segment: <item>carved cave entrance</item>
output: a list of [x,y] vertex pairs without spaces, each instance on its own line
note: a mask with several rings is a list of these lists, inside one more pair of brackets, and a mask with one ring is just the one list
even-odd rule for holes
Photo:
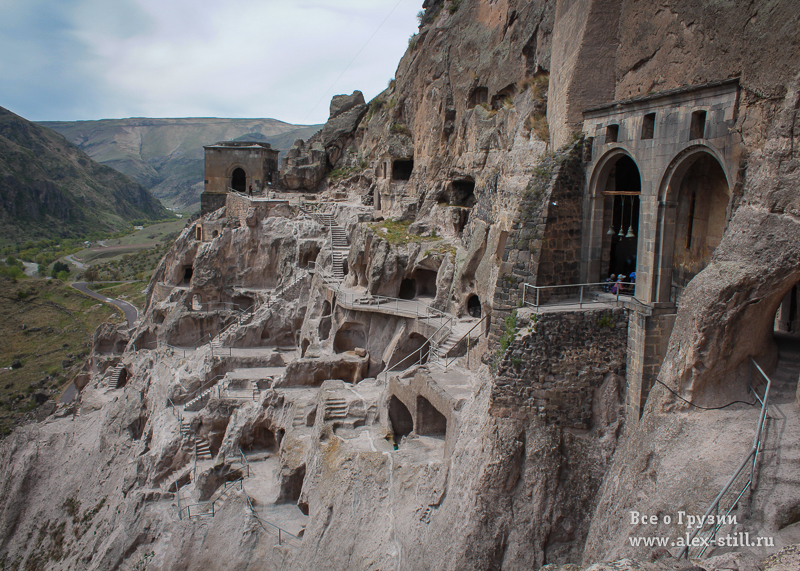
[[399,445],[400,439],[411,433],[413,429],[413,419],[408,409],[394,394],[390,399],[388,410],[390,422],[393,430],[395,442],[395,446]]
[[417,333],[411,333],[406,340],[399,343],[389,363],[388,368],[393,367],[402,361],[404,366],[401,368],[406,368],[412,366],[418,362],[424,365],[427,361],[427,347],[423,350],[426,341],[425,337]]
[[247,178],[245,171],[242,168],[238,167],[232,172],[231,179],[231,188],[239,192],[245,193],[247,186],[246,182]]
[[417,396],[417,434],[442,438],[446,438],[447,418],[440,412],[423,396]]
[[349,322],[342,325],[337,331],[334,338],[333,346],[335,353],[342,353],[355,350],[357,348],[366,348],[366,335],[365,326],[360,323]]
[[476,318],[480,318],[482,313],[482,309],[479,297],[473,294],[469,298],[467,302],[467,310],[470,316]]
[[405,181],[409,180],[413,171],[414,165],[413,159],[398,159],[393,161],[392,174],[392,180]]
[[611,274],[628,276],[636,270],[636,261],[638,242],[641,184],[640,172],[635,162],[629,156],[621,156],[611,168],[602,193],[604,197],[604,226],[606,230],[603,236],[603,261],[600,279],[603,279]]
[[417,294],[417,284],[414,278],[402,279],[399,290],[398,295],[399,299],[411,300],[415,298]]

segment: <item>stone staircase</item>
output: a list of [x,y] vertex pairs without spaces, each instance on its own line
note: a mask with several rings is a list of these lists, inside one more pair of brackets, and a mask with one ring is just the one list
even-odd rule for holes
[[344,420],[347,416],[347,401],[340,397],[330,397],[326,399],[324,409],[324,420]]
[[202,405],[210,396],[216,387],[216,384],[207,388],[190,400],[184,404],[184,410],[193,410],[197,407]]
[[119,389],[123,380],[123,371],[125,371],[125,367],[120,363],[115,366],[111,371],[109,379],[109,387],[112,389]]
[[196,442],[196,458],[198,461],[203,460],[210,460],[213,458],[208,441],[199,437]]

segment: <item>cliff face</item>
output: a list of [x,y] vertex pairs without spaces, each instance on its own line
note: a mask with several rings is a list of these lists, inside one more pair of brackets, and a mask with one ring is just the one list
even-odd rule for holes
[[[703,562],[707,569],[754,569],[757,560],[797,539],[797,371],[800,355],[795,338],[773,334],[776,308],[800,278],[796,53],[765,67],[758,45],[771,52],[796,41],[795,15],[767,1],[748,5],[678,2],[667,8],[633,1],[516,2],[512,0],[425,1],[421,28],[399,66],[394,83],[363,109],[357,94],[334,101],[355,101],[346,129],[332,123],[309,145],[297,145],[288,168],[336,169],[321,185],[318,204],[228,197],[225,208],[202,218],[183,233],[152,278],[147,310],[123,354],[95,352],[91,377],[78,408],[62,408],[43,425],[22,429],[3,442],[2,543],[7,562],[52,568],[197,569],[220,563],[239,569],[530,569],[637,556],[650,562],[621,561],[608,568],[662,571],[688,566],[628,541],[629,535],[684,537],[686,523],[630,524],[630,511],[656,515],[702,514],[750,447],[759,413],[746,389],[748,356],[754,356],[776,379],[757,487],[735,511],[743,529],[778,538],[775,547]],[[632,411],[630,373],[638,355],[632,332],[649,318],[634,301],[624,309],[536,314],[518,309],[521,282],[551,285],[563,276],[580,279],[582,230],[589,214],[585,170],[596,133],[579,134],[585,107],[660,89],[707,82],[741,75],[737,112],[729,121],[743,142],[719,243],[708,264],[684,288],[661,370],[640,417]],[[54,466],[66,457],[78,477],[60,478]],[[126,368],[122,389],[112,371],[118,362]],[[781,570],[776,558],[762,568]]]

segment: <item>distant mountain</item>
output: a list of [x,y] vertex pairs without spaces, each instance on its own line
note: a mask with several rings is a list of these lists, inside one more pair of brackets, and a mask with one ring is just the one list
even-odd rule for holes
[[171,215],[150,192],[137,182],[113,169],[93,161],[89,156],[56,132],[31,122],[5,109],[0,106],[0,241],[16,241],[45,238],[76,237],[95,231],[113,231],[129,226],[130,221],[140,219],[160,219]]
[[168,206],[191,210],[199,208],[199,197],[203,189],[203,146],[224,140],[247,139],[268,142],[277,150],[287,150],[297,138],[306,139],[320,129],[321,125],[303,126],[293,125],[273,119],[182,118],[166,119],[131,118],[72,122],[44,122],[40,124],[57,131],[98,161],[128,175],[149,189]]

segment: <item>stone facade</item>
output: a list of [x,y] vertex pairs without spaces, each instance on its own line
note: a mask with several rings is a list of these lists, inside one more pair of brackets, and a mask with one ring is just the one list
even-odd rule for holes
[[213,195],[225,195],[231,188],[240,192],[247,192],[252,184],[253,191],[260,193],[271,184],[278,171],[278,150],[272,149],[269,143],[240,141],[225,141],[205,146],[205,159],[204,192],[201,197],[201,211],[203,215],[220,202]]
[[585,311],[539,314],[530,331],[520,335],[510,344],[499,365],[492,388],[490,414],[501,417],[513,417],[528,420],[539,417],[549,424],[587,430],[592,426],[594,393],[614,375],[625,376],[627,337],[627,310],[621,308],[610,311]]
[[523,301],[523,283],[534,285],[551,285],[577,283],[580,276],[579,254],[581,239],[581,219],[583,175],[580,144],[575,144],[564,153],[543,159],[536,168],[524,195],[521,199],[517,214],[504,246],[499,274],[495,287],[491,329],[492,340],[502,335],[505,318]]
[[637,420],[665,356],[669,337],[675,320],[676,306],[686,284],[709,263],[713,252],[720,241],[741,188],[742,140],[735,128],[738,102],[738,80],[726,80],[634,98],[588,109],[584,112],[587,164],[583,212],[580,282],[588,283],[601,281],[612,273],[636,273],[634,314],[629,330],[628,395],[629,417]]

